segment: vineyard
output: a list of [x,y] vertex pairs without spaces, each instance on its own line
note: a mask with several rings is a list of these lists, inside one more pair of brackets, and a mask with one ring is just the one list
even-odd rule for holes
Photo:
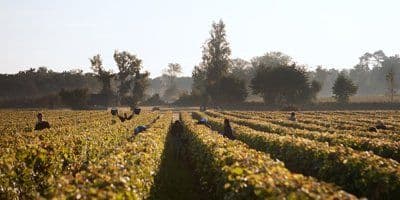
[[[369,112],[365,111],[298,112],[296,122],[288,120],[288,112],[254,112],[213,110],[202,112],[143,111],[140,115],[134,115],[132,120],[121,122],[107,111],[85,111],[51,110],[42,112],[46,120],[51,124],[51,128],[40,131],[33,130],[36,112],[3,110],[0,115],[0,199],[194,199],[356,199],[360,198],[377,199],[400,199],[400,120],[400,112],[386,111]],[[229,118],[236,140],[229,140],[220,134],[224,129],[224,120]],[[368,131],[368,127],[374,126],[377,120],[383,120],[389,129],[375,132]],[[132,135],[136,126],[151,124],[148,129],[135,136]],[[176,132],[171,122],[179,118],[183,126],[183,131]],[[211,128],[195,123],[202,118],[206,118]]]

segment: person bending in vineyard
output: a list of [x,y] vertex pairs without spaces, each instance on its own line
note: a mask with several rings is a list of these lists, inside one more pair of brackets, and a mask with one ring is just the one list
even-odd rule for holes
[[202,118],[196,123],[199,124],[204,125],[209,128],[211,128],[211,127],[208,123],[207,119],[206,118]]
[[135,136],[142,132],[147,130],[149,127],[149,126],[144,125],[141,125],[137,126],[134,130],[134,134]]
[[133,113],[129,116],[128,117],[126,113],[124,113],[124,116],[117,115],[121,122],[127,121],[132,119],[133,115]]
[[386,129],[388,129],[381,120],[378,120],[376,126],[375,125],[376,129],[388,130]]
[[295,121],[293,122],[297,121],[295,114],[295,112],[291,112],[291,114],[289,118],[287,118],[291,121]]
[[43,117],[42,113],[38,113],[37,116],[38,121],[37,122],[35,126],[34,130],[42,130],[48,128],[50,128],[50,124],[46,121],[43,121]]
[[145,131],[151,127],[153,123],[154,124],[160,117],[161,116],[156,116],[158,117],[154,119],[150,124],[146,125],[141,125],[137,126],[134,130],[134,133],[130,139],[132,139],[140,133]]
[[233,134],[233,133],[230,123],[229,119],[226,119],[225,117],[224,122],[224,129],[223,136],[226,137],[231,140],[235,140],[236,139],[234,135]]
[[150,124],[146,125],[141,125],[137,126],[134,130],[134,136],[135,136],[144,131],[145,131],[151,127],[153,123],[154,124],[160,117],[161,116],[156,116],[158,117],[154,119]]
[[132,142],[135,137],[140,133],[145,131],[150,127],[145,125],[144,125],[140,125],[138,126],[134,129],[134,133],[128,138],[128,141]]
[[378,120],[375,127],[370,127],[369,126],[368,131],[373,132],[378,132],[378,129],[385,130],[389,129],[383,124],[384,123],[380,120]]
[[172,149],[174,149],[174,157],[177,159],[179,159],[181,155],[182,142],[181,141],[181,135],[183,131],[183,127],[182,123],[178,120],[176,120],[172,126],[171,128],[172,144]]

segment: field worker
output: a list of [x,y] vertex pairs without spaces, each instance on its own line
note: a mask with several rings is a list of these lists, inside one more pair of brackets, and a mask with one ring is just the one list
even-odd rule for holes
[[291,112],[291,114],[289,118],[290,121],[295,121],[293,122],[297,121],[295,114],[295,112]]
[[183,126],[179,120],[176,120],[172,126],[171,131],[172,141],[172,145],[173,145],[172,149],[174,149],[174,155],[177,159],[180,157],[181,153],[182,144],[181,139],[180,137],[183,131]]
[[48,128],[50,128],[50,126],[48,122],[47,121],[43,121],[42,117],[43,119],[43,117],[42,113],[38,113],[37,116],[38,121],[37,122],[35,126],[35,129],[33,130],[42,130]]
[[124,113],[124,116],[117,115],[121,122],[127,121],[131,119],[132,119],[133,115],[133,113],[129,116],[128,117],[126,113]]
[[133,110],[135,114],[139,115],[141,111],[141,108],[137,107],[136,106]]
[[376,129],[388,130],[387,129],[387,128],[383,123],[381,120],[378,120],[376,125]]
[[201,124],[207,126],[205,127],[211,128],[211,127],[208,123],[208,122],[206,118],[201,118],[197,123],[197,124]]
[[111,114],[114,116],[118,114],[118,109],[114,107],[112,108],[111,109]]
[[224,121],[224,129],[223,136],[229,138],[230,140],[234,140],[236,139],[234,135],[233,134],[232,128],[231,127],[230,122],[229,120],[225,118]]
[[138,126],[134,129],[134,134],[135,136],[144,131],[147,131],[145,130],[149,127],[145,125],[140,125]]

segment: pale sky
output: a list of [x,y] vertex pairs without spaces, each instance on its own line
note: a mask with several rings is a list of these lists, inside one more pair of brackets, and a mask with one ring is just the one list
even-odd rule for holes
[[185,75],[190,75],[193,67],[201,61],[201,46],[209,36],[212,22],[221,19],[226,23],[228,39],[232,50],[232,58],[240,57],[248,60],[255,56],[260,56],[269,51],[281,51],[291,56],[301,64],[307,64],[312,70],[317,65],[342,69],[354,66],[363,53],[382,49],[387,55],[400,54],[400,1],[394,0],[249,0],[146,0],[139,1],[125,0],[0,0],[0,73],[13,73],[33,67],[45,66],[56,71],[60,71],[80,68],[86,72],[90,71],[89,57],[98,53],[102,55],[105,67],[116,72],[117,68],[112,56],[115,49],[134,53],[143,60],[144,68],[150,72],[152,77],[160,75],[162,70],[171,62],[181,63]]

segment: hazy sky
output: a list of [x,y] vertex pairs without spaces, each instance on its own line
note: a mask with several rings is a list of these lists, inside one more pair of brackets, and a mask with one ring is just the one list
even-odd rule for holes
[[46,66],[56,71],[60,71],[79,68],[85,71],[90,71],[88,58],[98,53],[102,55],[105,67],[117,71],[117,68],[112,57],[114,50],[126,50],[138,55],[143,61],[146,70],[150,71],[152,77],[156,76],[171,62],[177,62],[183,66],[185,75],[190,75],[194,65],[201,61],[201,46],[209,36],[212,22],[223,19],[227,26],[227,32],[232,51],[232,58],[240,57],[246,59],[261,55],[269,51],[281,51],[291,56],[297,61],[312,68],[318,65],[339,68],[350,68],[358,62],[358,57],[366,52],[381,49],[388,55],[400,54],[400,1],[394,0],[268,0],[191,0],[144,0],[140,1],[98,0],[0,0],[0,73],[13,73],[32,67]]

